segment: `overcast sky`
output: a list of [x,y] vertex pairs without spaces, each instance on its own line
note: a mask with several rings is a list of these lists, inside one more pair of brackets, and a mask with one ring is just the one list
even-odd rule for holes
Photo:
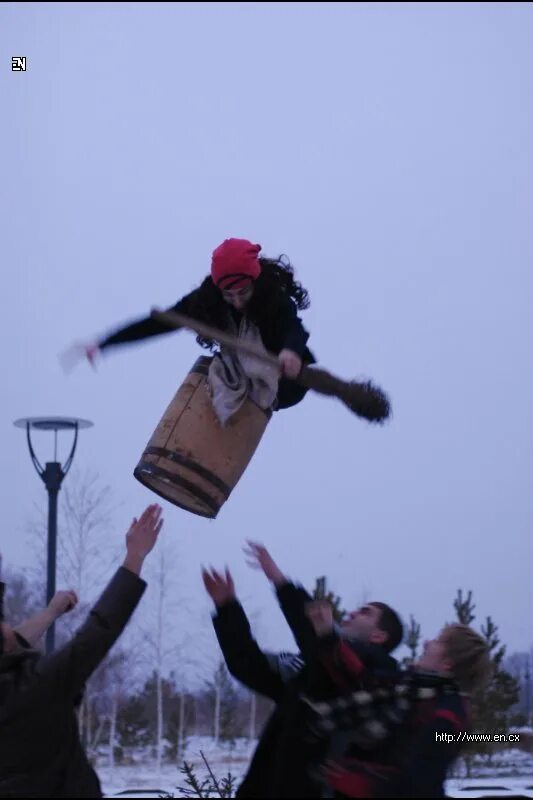
[[[209,627],[209,603],[199,579],[200,563],[230,564],[247,608],[259,614],[262,644],[287,647],[291,642],[266,583],[247,568],[240,549],[247,536],[263,541],[283,568],[309,586],[324,573],[349,608],[365,598],[391,602],[406,619],[414,612],[428,637],[453,615],[452,602],[458,588],[472,589],[480,618],[491,613],[510,652],[532,645],[533,380],[531,375],[533,227],[533,7],[531,3],[234,3],[3,3],[0,8],[1,175],[2,359],[3,518],[0,549],[11,566],[26,566],[35,557],[23,531],[35,501],[45,507],[46,497],[14,420],[22,416],[65,415],[92,419],[95,428],[82,433],[75,462],[79,470],[96,470],[121,503],[111,536],[120,542],[131,517],[157,498],[133,479],[132,471],[168,403],[200,351],[191,334],[178,333],[109,354],[94,373],[86,363],[66,376],[57,356],[75,341],[92,339],[156,306],[170,305],[200,282],[209,269],[211,251],[227,236],[260,242],[266,255],[288,254],[313,303],[302,316],[319,363],[343,377],[369,376],[389,392],[395,415],[380,429],[355,418],[340,402],[309,394],[301,406],[275,415],[244,477],[216,521],[207,521],[165,503],[166,537],[176,540],[181,558],[174,585],[194,607],[192,626]],[[11,72],[11,56],[27,57],[27,72]],[[52,458],[51,443],[40,437],[40,458]]]

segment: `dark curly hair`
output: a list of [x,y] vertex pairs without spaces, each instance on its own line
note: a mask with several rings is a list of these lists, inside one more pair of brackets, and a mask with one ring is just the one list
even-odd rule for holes
[[[263,325],[268,326],[268,320],[275,318],[278,310],[290,300],[294,301],[298,310],[303,310],[311,306],[307,290],[294,279],[294,270],[287,257],[282,255],[277,259],[260,258],[261,272],[254,284],[254,292],[246,308],[246,316],[258,326]],[[214,326],[222,330],[228,327],[228,305],[223,298],[222,293],[214,283],[211,276],[207,276],[198,289],[192,295],[189,300],[187,312],[190,316]],[[213,350],[217,347],[214,341],[198,336],[196,341],[204,348]]]

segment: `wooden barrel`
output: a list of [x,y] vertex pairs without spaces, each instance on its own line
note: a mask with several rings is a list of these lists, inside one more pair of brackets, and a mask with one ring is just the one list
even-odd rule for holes
[[166,410],[134,471],[134,477],[157,494],[177,506],[201,516],[215,518],[247,467],[261,439],[271,416],[272,411],[264,411],[248,399],[223,428],[216,415],[208,391],[207,377],[211,357],[199,357]]

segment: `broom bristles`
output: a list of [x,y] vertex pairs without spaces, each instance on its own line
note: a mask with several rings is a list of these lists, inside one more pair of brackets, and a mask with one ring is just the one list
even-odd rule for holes
[[370,381],[365,382],[345,381],[336,377],[325,370],[315,367],[305,367],[302,371],[300,379],[303,384],[324,395],[335,396],[342,400],[348,408],[359,416],[371,422],[382,423],[390,416],[391,408],[387,395]]
[[364,383],[350,382],[342,392],[340,396],[344,403],[355,413],[371,422],[375,422],[381,424],[390,416],[391,409],[389,400],[386,394],[378,387],[370,381]]

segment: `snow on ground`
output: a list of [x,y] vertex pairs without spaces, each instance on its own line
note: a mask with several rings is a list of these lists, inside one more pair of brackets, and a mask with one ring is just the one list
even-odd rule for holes
[[[508,750],[494,755],[492,764],[488,765],[482,760],[475,764],[474,777],[470,778],[464,776],[452,778],[446,782],[446,795],[457,798],[470,797],[520,796],[533,798],[533,754],[517,750]],[[460,769],[456,771],[461,773]]]
[[[211,737],[194,737],[188,741],[184,756],[180,761],[180,767],[184,760],[192,764],[200,781],[208,777],[208,773],[201,755],[203,753],[216,779],[220,781],[229,773],[235,777],[237,787],[243,778],[257,743],[246,740],[236,740],[233,746],[222,744],[217,745]],[[155,797],[167,792],[179,798],[178,786],[185,786],[185,777],[179,767],[167,764],[163,765],[159,774],[154,764],[137,764],[116,766],[113,771],[103,763],[96,768],[102,784],[104,795],[113,796],[122,791],[156,789]],[[138,796],[147,797],[145,792]]]
[[[517,796],[533,798],[533,755],[515,749],[496,754],[492,767],[479,763],[475,768],[475,778],[464,777],[460,768],[455,772],[462,777],[451,778],[446,785],[446,794],[453,798],[500,796]],[[167,793],[176,797],[186,797],[177,787],[186,787],[185,777],[177,766],[165,764],[158,775],[155,765],[143,763],[117,766],[112,772],[103,759],[97,768],[106,797],[159,797]],[[211,737],[193,737],[188,742],[184,759],[192,764],[199,779],[207,778],[207,771],[201,756],[202,751],[218,781],[230,772],[236,779],[236,786],[240,783],[245,773],[256,743],[238,739],[232,747],[225,744],[216,745]]]
[[533,777],[515,778],[500,778],[495,776],[490,779],[473,778],[468,780],[462,779],[458,781],[454,779],[447,782],[446,787],[446,796],[456,798],[501,797],[522,797],[533,798]]
[[[476,778],[491,779],[495,776],[511,778],[524,777],[533,782],[533,754],[515,749],[511,749],[494,754],[492,761],[489,765],[485,759],[478,757],[475,762],[473,772]],[[458,761],[453,772],[453,777],[467,779],[466,771],[463,762]]]

